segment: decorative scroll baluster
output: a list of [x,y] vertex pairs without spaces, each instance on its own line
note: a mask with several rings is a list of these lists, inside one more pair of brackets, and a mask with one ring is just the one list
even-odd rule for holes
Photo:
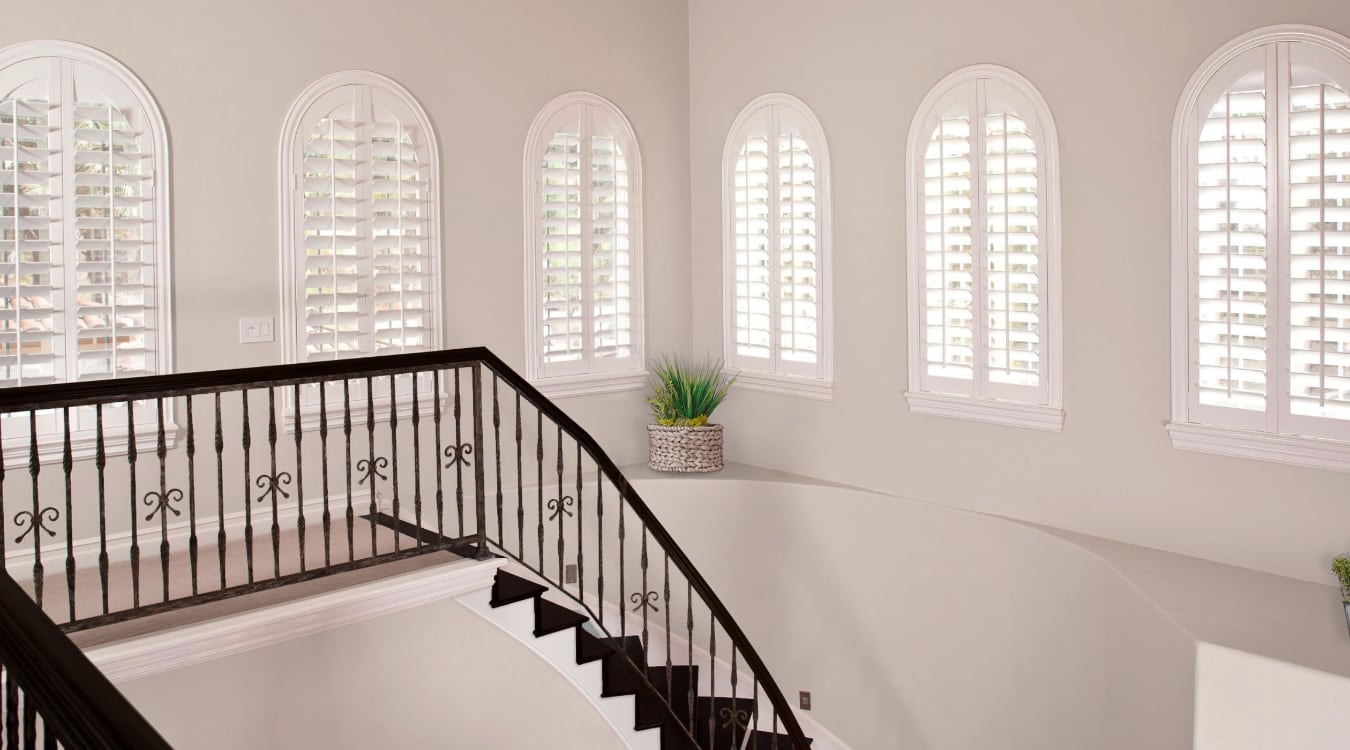
[[280,527],[278,515],[278,489],[277,484],[280,478],[277,466],[276,444],[277,438],[275,400],[275,391],[274,387],[268,387],[268,438],[269,460],[269,474],[272,486],[271,497],[271,523],[270,530],[274,562],[274,578],[280,578]]
[[193,397],[190,395],[185,398],[187,430],[186,441],[186,454],[188,470],[189,532],[189,554],[191,586],[192,597],[198,596],[198,539],[196,521],[195,482],[195,425],[193,415]]
[[620,497],[617,504],[619,512],[618,521],[619,573],[620,630],[622,638],[627,636],[627,624],[628,618],[624,610],[625,596],[625,580],[626,576],[625,569],[625,539],[626,535],[625,522],[625,506],[627,501],[620,489]]
[[378,552],[377,542],[378,516],[377,498],[375,442],[375,413],[372,378],[366,377],[365,382],[367,410],[366,421],[368,445],[368,468],[372,471],[369,475],[369,489],[370,493],[369,514],[371,541],[371,557],[377,556]]
[[642,587],[640,593],[634,595],[637,602],[642,613],[642,630],[641,637],[644,666],[649,663],[648,659],[649,655],[648,607],[648,572],[649,564],[647,544],[648,538],[647,526],[644,521],[642,528],[640,563],[642,578]]
[[73,459],[71,437],[70,408],[65,406],[62,410],[63,422],[63,454],[62,458],[65,498],[65,516],[66,556],[65,565],[67,584],[69,621],[76,621],[75,602],[75,562],[73,552],[73,502],[72,481]]
[[[390,457],[391,464],[390,471],[392,498],[392,515],[396,522],[401,521],[399,485],[397,431],[397,412],[396,395],[397,391],[396,376],[391,374],[389,378],[390,397],[389,408],[389,430],[391,442]],[[393,533],[394,549],[396,553],[400,551],[402,533]]]
[[[322,514],[324,562],[324,568],[331,566],[331,512],[330,505],[328,448],[327,444],[328,432],[327,405],[326,401],[327,383],[319,383],[319,396],[320,422],[319,426],[321,461],[321,492],[323,505]],[[298,419],[299,401],[297,393],[297,421]],[[300,500],[303,504],[303,495]]]
[[227,589],[227,535],[225,529],[225,499],[223,475],[223,460],[224,440],[222,423],[221,392],[216,392],[213,399],[214,409],[214,444],[217,474],[218,523],[217,548],[219,564],[220,586],[221,590]]
[[248,403],[248,390],[241,390],[242,417],[242,436],[244,492],[245,524],[245,541],[247,580],[250,584],[254,582],[254,539],[252,519],[251,474],[250,458],[251,432]]
[[544,549],[545,543],[544,520],[543,458],[544,454],[543,433],[543,416],[542,411],[537,410],[537,446],[536,455],[537,459],[538,525],[537,533],[538,543],[539,570],[542,574],[544,567]]
[[355,520],[353,502],[352,467],[352,448],[351,439],[352,431],[350,385],[350,380],[343,379],[343,426],[345,458],[345,477],[346,499],[345,518],[347,535],[348,557],[349,562],[354,561],[354,548]]
[[516,390],[515,395],[515,433],[517,468],[517,510],[518,544],[517,551],[523,561],[525,554],[523,537],[524,533],[525,514],[523,504],[523,438],[521,408],[521,394]]
[[492,556],[487,546],[487,518],[484,467],[481,458],[483,451],[483,409],[482,364],[476,361],[471,369],[473,407],[472,411],[473,427],[473,449],[478,458],[474,463],[475,501],[475,510],[477,517],[477,559],[486,559]]
[[[102,404],[95,404],[96,443],[95,448],[95,463],[97,475],[97,487],[99,518],[99,532],[100,548],[98,561],[101,592],[101,601],[102,613],[106,615],[109,611],[109,572],[110,564],[107,541],[106,500],[106,483],[105,479],[106,455]],[[0,558],[3,558],[3,531],[0,525]],[[0,468],[0,486],[3,486],[3,470]],[[3,511],[0,509],[0,524],[3,524]]]
[[213,399],[214,411],[214,446],[216,459],[217,479],[218,522],[217,547],[219,560],[220,586],[222,590],[226,588],[226,536],[224,518],[225,513],[224,508],[223,455],[224,441],[223,437],[220,392],[216,392]]
[[674,700],[672,677],[673,665],[671,650],[671,613],[670,600],[671,596],[670,579],[670,563],[668,554],[663,554],[664,584],[663,590],[665,638],[666,670],[667,689],[665,694],[670,701]]
[[[687,664],[692,666],[694,662],[693,642],[694,638],[693,587],[691,580],[687,579],[687,619],[686,623],[687,631]],[[692,736],[695,731],[695,702],[697,690],[697,680],[690,678],[687,694],[689,717],[689,731]]]
[[[163,399],[156,399],[157,432],[156,439],[156,452],[159,470],[159,491],[161,538],[160,552],[163,592],[163,601],[169,601],[169,564],[170,546],[167,533],[167,512],[163,509],[167,508],[168,496],[166,465],[167,449],[164,418]],[[153,513],[146,520],[153,518]]]
[[[136,468],[137,450],[135,430],[134,403],[126,401],[128,429],[127,456],[129,471],[129,494],[131,537],[130,556],[133,602],[133,608],[139,608],[139,587],[140,553],[138,535],[137,510],[137,473]],[[36,443],[34,443],[33,459],[36,463]],[[36,600],[41,604],[40,593]]]
[[709,658],[709,681],[710,689],[708,726],[710,742],[715,745],[715,726],[716,686],[715,679],[716,657],[716,616],[710,605]]
[[411,418],[413,445],[414,508],[414,514],[416,529],[416,545],[419,549],[423,543],[422,508],[420,462],[421,453],[420,444],[420,425],[419,390],[418,383],[421,373],[413,373],[411,377],[412,389],[412,411]]
[[560,582],[564,580],[564,560],[565,542],[564,517],[566,513],[565,503],[569,501],[569,497],[564,496],[564,460],[563,437],[561,425],[556,425],[557,447],[556,465],[558,484],[558,494],[556,515],[558,524],[557,552],[558,558],[557,576],[556,580]]
[[[302,448],[303,422],[300,412],[300,384],[294,384],[293,391],[295,413],[294,417],[295,469],[296,505],[296,528],[298,537],[299,571],[303,573],[306,569],[306,523],[304,503],[305,499],[303,488],[303,452]],[[320,383],[320,390],[324,385]]]
[[733,639],[730,670],[731,700],[728,720],[731,730],[731,747],[739,747],[737,732],[741,727],[741,723],[739,719],[740,711],[737,707],[737,688],[738,682],[737,649],[735,641]]
[[494,444],[495,474],[496,482],[495,493],[498,527],[498,543],[504,547],[504,537],[505,533],[504,524],[502,483],[501,448],[501,438],[500,429],[501,423],[498,393],[498,375],[493,371],[492,376],[492,420],[494,436]]
[[752,681],[752,719],[753,723],[751,736],[752,740],[751,750],[757,750],[759,739],[759,713],[758,709],[759,693],[759,682],[757,677]]
[[437,456],[437,469],[435,473],[435,484],[436,528],[439,541],[444,539],[444,501],[443,472],[439,458],[442,454],[442,411],[440,377],[440,370],[433,370],[433,421],[435,437],[435,456]]
[[461,452],[462,440],[460,371],[456,367],[454,375],[453,415],[455,425],[456,477],[456,488],[455,492],[458,523],[458,534],[461,538],[465,535],[463,489],[463,478],[462,473],[463,461],[459,459]]

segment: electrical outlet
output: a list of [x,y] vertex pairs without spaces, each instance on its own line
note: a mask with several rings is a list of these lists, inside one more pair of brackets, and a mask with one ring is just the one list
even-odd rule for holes
[[577,566],[574,564],[569,564],[564,566],[564,584],[575,584],[577,581]]
[[808,691],[800,691],[799,696],[800,708],[803,710],[811,710],[812,707],[811,702],[811,693]]

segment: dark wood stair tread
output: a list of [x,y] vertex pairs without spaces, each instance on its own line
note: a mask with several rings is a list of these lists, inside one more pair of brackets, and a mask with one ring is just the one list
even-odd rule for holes
[[586,616],[537,596],[535,600],[535,621],[534,636],[540,637],[582,625],[589,620]]
[[499,569],[495,576],[490,604],[494,608],[538,597],[547,590],[545,586],[511,574]]

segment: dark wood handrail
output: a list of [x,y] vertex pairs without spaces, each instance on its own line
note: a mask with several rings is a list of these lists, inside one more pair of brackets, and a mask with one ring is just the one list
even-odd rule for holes
[[0,660],[10,674],[10,680],[23,691],[24,700],[33,700],[43,721],[44,731],[54,732],[64,747],[74,750],[169,750],[170,746],[69,638],[47,617],[7,573],[0,571]]

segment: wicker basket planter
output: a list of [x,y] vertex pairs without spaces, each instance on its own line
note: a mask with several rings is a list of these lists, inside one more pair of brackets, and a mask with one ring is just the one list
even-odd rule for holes
[[649,466],[654,470],[672,472],[713,472],[723,470],[723,427],[719,424],[696,427],[684,427],[648,425],[649,439]]

